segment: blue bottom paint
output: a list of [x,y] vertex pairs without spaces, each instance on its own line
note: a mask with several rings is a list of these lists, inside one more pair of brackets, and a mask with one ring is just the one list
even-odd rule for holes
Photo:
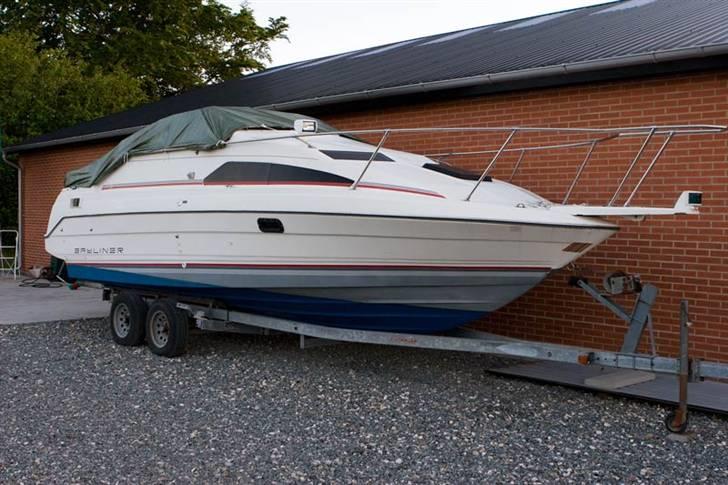
[[255,314],[342,328],[411,333],[434,333],[446,331],[463,325],[485,315],[479,312],[390,304],[377,304],[302,296],[244,288],[229,288],[145,275],[86,266],[68,265],[69,278],[95,282],[116,287],[145,290],[219,301],[232,309]]

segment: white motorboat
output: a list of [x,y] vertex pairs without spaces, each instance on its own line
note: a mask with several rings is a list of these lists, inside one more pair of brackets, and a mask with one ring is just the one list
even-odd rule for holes
[[[471,174],[422,155],[384,148],[386,137],[397,132],[434,133],[461,130],[480,133],[498,128],[456,128],[338,132],[318,121],[289,114],[252,109],[211,107],[166,118],[136,133],[90,167],[71,173],[53,208],[46,237],[46,251],[65,262],[69,277],[112,287],[209,300],[232,309],[319,324],[360,329],[426,333],[444,331],[466,323],[502,307],[538,284],[552,271],[568,264],[619,230],[606,216],[637,217],[695,213],[701,201],[699,192],[684,192],[672,208],[556,204],[517,186],[487,175],[502,152],[515,149],[513,139],[519,132],[550,130],[584,135],[585,140],[565,146],[584,145],[591,153],[596,145],[624,135],[664,139],[664,145],[636,188],[635,192],[672,137],[681,134],[715,133],[725,128],[712,126],[657,127],[603,130],[516,128],[501,129],[508,137],[482,173]],[[382,136],[377,147],[353,137],[374,134]],[[588,156],[578,168],[575,184],[589,160]]]

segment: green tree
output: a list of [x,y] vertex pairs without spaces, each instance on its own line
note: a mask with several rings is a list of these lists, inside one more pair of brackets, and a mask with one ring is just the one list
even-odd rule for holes
[[33,32],[43,49],[63,49],[73,58],[87,62],[88,66],[101,68],[105,73],[120,68],[142,81],[145,91],[153,98],[176,93],[199,85],[217,82],[240,76],[247,72],[263,68],[266,61],[270,61],[268,42],[284,36],[287,26],[285,17],[270,18],[266,26],[257,25],[251,10],[244,2],[237,13],[214,0],[106,0],[0,0],[0,31],[12,30]]
[[[38,43],[30,34],[9,32],[0,35],[0,120],[3,147],[29,138],[134,106],[148,100],[139,80],[119,69],[106,73],[91,67],[85,62],[71,59],[60,49],[39,49]],[[0,227],[11,227],[16,225],[16,171],[2,163],[0,167]]]

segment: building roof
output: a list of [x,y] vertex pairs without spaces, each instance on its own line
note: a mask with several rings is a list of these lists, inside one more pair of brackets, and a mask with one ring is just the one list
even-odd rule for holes
[[565,84],[580,74],[608,71],[718,57],[728,54],[728,2],[717,0],[623,0],[603,4],[393,43],[272,68],[223,83],[204,87],[34,138],[9,148],[8,153],[58,145],[124,136],[167,115],[211,105],[255,106],[275,109],[298,110],[347,102],[478,86],[500,86],[501,90],[525,80],[556,79]]

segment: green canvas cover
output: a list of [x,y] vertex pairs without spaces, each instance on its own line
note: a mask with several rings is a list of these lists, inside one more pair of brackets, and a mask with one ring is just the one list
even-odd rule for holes
[[[211,150],[224,147],[224,142],[228,141],[235,131],[243,129],[293,129],[295,119],[312,119],[299,114],[245,107],[222,107],[212,106],[169,116],[147,126],[124,139],[117,146],[100,158],[86,166],[67,173],[65,179],[65,187],[89,187],[99,182],[123,164],[127,159],[135,154],[146,153],[169,149]],[[333,128],[319,121],[319,131],[334,131]]]

